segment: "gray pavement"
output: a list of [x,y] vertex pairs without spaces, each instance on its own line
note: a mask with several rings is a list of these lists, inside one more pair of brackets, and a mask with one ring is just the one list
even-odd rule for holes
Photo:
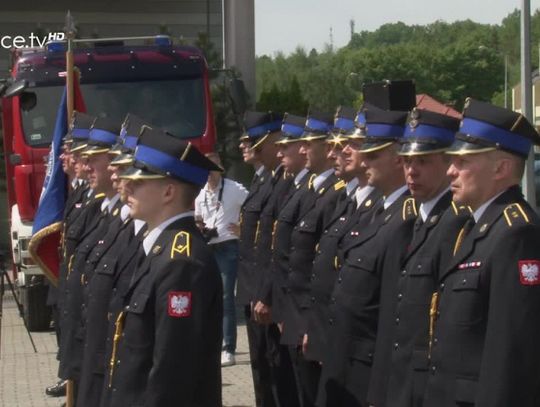
[[[56,381],[57,364],[56,357],[56,340],[53,332],[33,332],[32,336],[36,345],[37,353],[33,351],[32,346],[24,327],[23,322],[19,315],[14,301],[10,294],[6,293],[4,299],[4,306],[1,324],[0,373],[0,407],[59,407],[63,400],[46,396],[43,389]],[[223,379],[223,405],[229,407],[247,407],[254,406],[253,389],[249,361],[249,357],[245,325],[241,324],[238,329],[237,365],[222,369]]]

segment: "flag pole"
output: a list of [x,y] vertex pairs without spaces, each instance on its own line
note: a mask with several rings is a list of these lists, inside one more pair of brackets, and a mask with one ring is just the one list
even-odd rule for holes
[[66,35],[67,39],[66,62],[66,82],[67,104],[67,114],[68,122],[71,120],[74,108],[74,71],[73,44],[73,40],[75,37],[75,26],[74,21],[69,10],[66,16]]
[[[75,36],[75,26],[73,18],[69,10],[68,11],[66,17],[66,35],[67,39],[66,62],[66,91],[67,119],[69,123],[72,118],[74,107],[74,66],[73,51],[72,47]],[[68,379],[66,385],[66,407],[74,407],[74,383],[72,379]]]

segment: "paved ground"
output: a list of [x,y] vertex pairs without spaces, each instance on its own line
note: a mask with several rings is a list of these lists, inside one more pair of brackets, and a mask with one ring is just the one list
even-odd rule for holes
[[[62,400],[48,397],[44,393],[44,388],[55,382],[57,368],[55,338],[52,332],[31,333],[38,352],[34,353],[30,340],[24,328],[23,321],[18,315],[15,302],[7,292],[4,298],[4,310],[1,325],[0,372],[0,407],[55,407],[60,406]],[[223,369],[223,396],[224,406],[231,407],[249,407],[254,405],[251,373],[250,372],[246,333],[244,324],[238,327],[238,342],[237,365]]]

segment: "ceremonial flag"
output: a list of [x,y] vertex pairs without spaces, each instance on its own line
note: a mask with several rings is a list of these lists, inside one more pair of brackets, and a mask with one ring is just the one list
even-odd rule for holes
[[[67,102],[67,91],[65,87],[62,98],[58,108],[52,142],[46,166],[46,172],[42,191],[34,220],[32,237],[29,244],[29,253],[42,270],[47,278],[56,285],[58,277],[60,258],[60,248],[62,236],[64,210],[67,191],[66,184],[67,184],[66,175],[62,168],[60,157],[62,150],[62,140],[68,129]],[[86,111],[77,80],[74,80],[75,109],[82,112]]]

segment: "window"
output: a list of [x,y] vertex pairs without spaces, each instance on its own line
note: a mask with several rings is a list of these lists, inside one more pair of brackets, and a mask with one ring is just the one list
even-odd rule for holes
[[[127,113],[133,113],[149,123],[160,127],[181,138],[197,138],[204,134],[206,127],[206,109],[204,89],[204,84],[201,78],[180,79],[157,81],[117,82],[82,84],[81,88],[88,114],[98,115],[122,121]],[[23,126],[26,141],[30,146],[39,147],[47,146],[51,141],[57,110],[64,86],[49,86],[26,89],[36,95],[36,105],[28,111],[22,110]]]

